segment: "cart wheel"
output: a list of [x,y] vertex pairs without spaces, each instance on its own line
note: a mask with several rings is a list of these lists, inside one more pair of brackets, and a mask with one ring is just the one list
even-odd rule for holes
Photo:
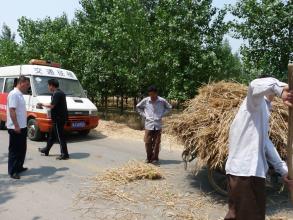
[[182,157],[184,164],[184,169],[187,170],[187,164],[189,161],[189,156],[190,158],[189,154],[189,150],[184,150],[182,153]]
[[209,182],[213,188],[216,192],[223,196],[227,196],[228,194],[227,184],[227,180],[226,175],[224,169],[215,169],[208,167],[208,178]]

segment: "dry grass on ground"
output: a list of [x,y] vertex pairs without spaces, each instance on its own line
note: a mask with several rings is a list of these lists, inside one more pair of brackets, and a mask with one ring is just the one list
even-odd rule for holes
[[[214,204],[204,195],[196,195],[189,193],[183,193],[173,186],[167,183],[165,177],[169,175],[161,173],[160,168],[153,165],[135,161],[131,161],[121,167],[110,169],[97,176],[86,181],[81,191],[77,197],[77,208],[80,203],[84,204],[83,208],[79,208],[86,214],[91,215],[96,218],[105,219],[144,219],[150,217],[150,213],[161,219],[187,219],[208,220],[206,209]],[[100,204],[112,204],[110,206],[106,205],[108,211]]]

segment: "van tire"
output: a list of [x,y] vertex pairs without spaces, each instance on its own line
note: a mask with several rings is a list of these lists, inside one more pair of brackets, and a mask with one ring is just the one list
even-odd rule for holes
[[40,141],[42,139],[43,135],[39,128],[37,124],[37,121],[34,119],[29,119],[28,121],[27,128],[28,126],[28,131],[27,135],[30,140],[35,141]]
[[90,130],[83,130],[78,132],[80,133],[79,134],[82,136],[87,136],[90,132]]

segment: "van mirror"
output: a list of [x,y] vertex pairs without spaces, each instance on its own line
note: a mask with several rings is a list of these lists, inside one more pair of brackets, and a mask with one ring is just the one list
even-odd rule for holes
[[88,95],[88,91],[86,90],[84,90],[84,93],[87,98]]

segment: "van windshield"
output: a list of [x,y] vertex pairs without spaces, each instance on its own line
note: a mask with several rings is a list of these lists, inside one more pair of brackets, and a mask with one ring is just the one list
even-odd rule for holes
[[[66,79],[62,78],[58,78],[59,83],[59,87],[66,95],[67,96],[76,97],[85,98],[86,96],[78,80]],[[33,78],[36,95],[51,95],[51,94],[48,90],[48,80],[52,79],[54,77],[40,76],[34,76]]]

